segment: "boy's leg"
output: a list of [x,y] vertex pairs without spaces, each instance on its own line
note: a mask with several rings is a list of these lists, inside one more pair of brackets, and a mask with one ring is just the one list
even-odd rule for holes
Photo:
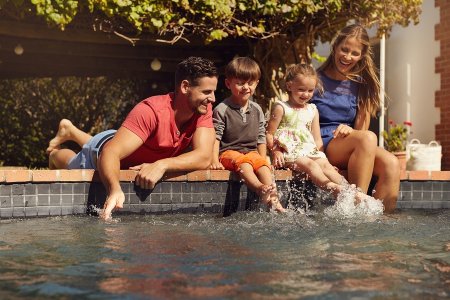
[[89,141],[93,137],[82,130],[73,125],[71,121],[66,119],[62,119],[59,124],[58,130],[55,136],[49,143],[49,145],[46,151],[49,155],[53,150],[58,149],[61,144],[67,141],[71,140],[77,143],[81,147]]
[[263,202],[270,206],[274,209],[279,212],[284,212],[285,210],[282,206],[279,200],[277,189],[275,182],[273,180],[273,175],[271,170],[268,166],[264,165],[257,169],[256,174],[260,181],[262,183],[266,186],[272,187],[270,189],[266,191],[266,194],[268,193],[269,194],[262,197]]
[[[254,170],[252,165],[249,163],[242,163],[240,166],[240,173],[239,171],[240,176],[248,188],[256,192],[260,198],[262,203],[267,205],[271,205],[271,199],[272,195],[276,189],[272,183],[271,179],[267,180],[268,177],[271,178],[271,176],[261,176],[261,172],[259,172],[258,177]],[[259,179],[260,175],[266,183],[264,183]],[[264,168],[269,169],[266,167],[261,167],[258,171]]]
[[240,169],[239,174],[241,178],[247,186],[247,187],[256,192],[259,194],[262,189],[264,185],[259,179],[256,175],[251,164],[247,163],[243,163],[240,165]]

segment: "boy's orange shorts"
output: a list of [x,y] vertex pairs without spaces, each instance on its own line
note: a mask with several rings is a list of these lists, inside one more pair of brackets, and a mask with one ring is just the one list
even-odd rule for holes
[[260,168],[264,166],[270,167],[270,165],[266,159],[266,158],[262,157],[258,152],[254,151],[244,154],[234,150],[225,150],[219,157],[219,161],[221,162],[225,169],[232,171],[238,172],[240,169],[240,165],[244,163],[248,163],[252,166],[254,171],[256,171]]

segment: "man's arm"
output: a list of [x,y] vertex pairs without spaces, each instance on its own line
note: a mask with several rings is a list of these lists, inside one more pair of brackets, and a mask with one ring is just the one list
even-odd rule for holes
[[213,128],[199,127],[196,130],[193,136],[192,143],[192,151],[187,152],[175,157],[162,159],[153,163],[147,163],[137,166],[131,169],[140,170],[136,178],[136,183],[140,186],[146,188],[153,188],[166,172],[183,171],[189,171],[209,168],[212,161],[213,147],[215,140],[215,132]]
[[217,170],[224,170],[224,168],[222,164],[220,163],[219,159],[220,145],[220,141],[217,139],[216,138],[213,148],[213,153],[212,162],[210,166],[210,169]]
[[105,219],[109,219],[113,209],[123,207],[124,195],[120,185],[119,175],[120,171],[120,160],[125,157],[131,154],[143,144],[143,141],[135,134],[126,128],[125,127],[121,127],[110,141],[106,144],[101,153],[97,165],[98,170],[103,183],[108,193],[108,196],[105,202],[104,210],[101,216]]

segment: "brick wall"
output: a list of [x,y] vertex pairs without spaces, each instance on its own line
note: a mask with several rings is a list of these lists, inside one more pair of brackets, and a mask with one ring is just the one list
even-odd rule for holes
[[435,62],[435,71],[440,74],[441,80],[440,90],[436,92],[435,99],[435,106],[440,108],[440,124],[436,125],[436,139],[440,141],[442,145],[442,152],[443,156],[442,165],[442,170],[450,170],[450,1],[446,0],[435,0],[435,4],[440,10],[440,23],[435,26],[435,39],[440,42],[440,57],[437,58]]

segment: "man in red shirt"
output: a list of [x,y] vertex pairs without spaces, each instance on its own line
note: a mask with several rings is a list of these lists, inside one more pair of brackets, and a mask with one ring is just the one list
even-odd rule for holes
[[[130,168],[138,171],[135,181],[141,188],[152,189],[166,172],[195,170],[208,168],[211,162],[215,135],[212,119],[212,109],[211,105],[215,100],[214,94],[217,84],[217,70],[211,61],[197,57],[191,57],[178,64],[175,76],[175,92],[165,95],[161,95],[148,98],[137,104],[129,114],[117,132],[111,130],[99,134],[93,137],[79,130],[69,120],[62,120],[57,135],[50,141],[48,150],[50,168],[97,168],[108,193],[102,217],[106,219],[110,218],[112,210],[122,208],[125,197],[120,185],[119,172],[120,168]],[[79,154],[67,149],[59,149],[59,145],[68,140],[73,140],[84,147]],[[193,145],[189,152],[184,152],[189,145]]]

